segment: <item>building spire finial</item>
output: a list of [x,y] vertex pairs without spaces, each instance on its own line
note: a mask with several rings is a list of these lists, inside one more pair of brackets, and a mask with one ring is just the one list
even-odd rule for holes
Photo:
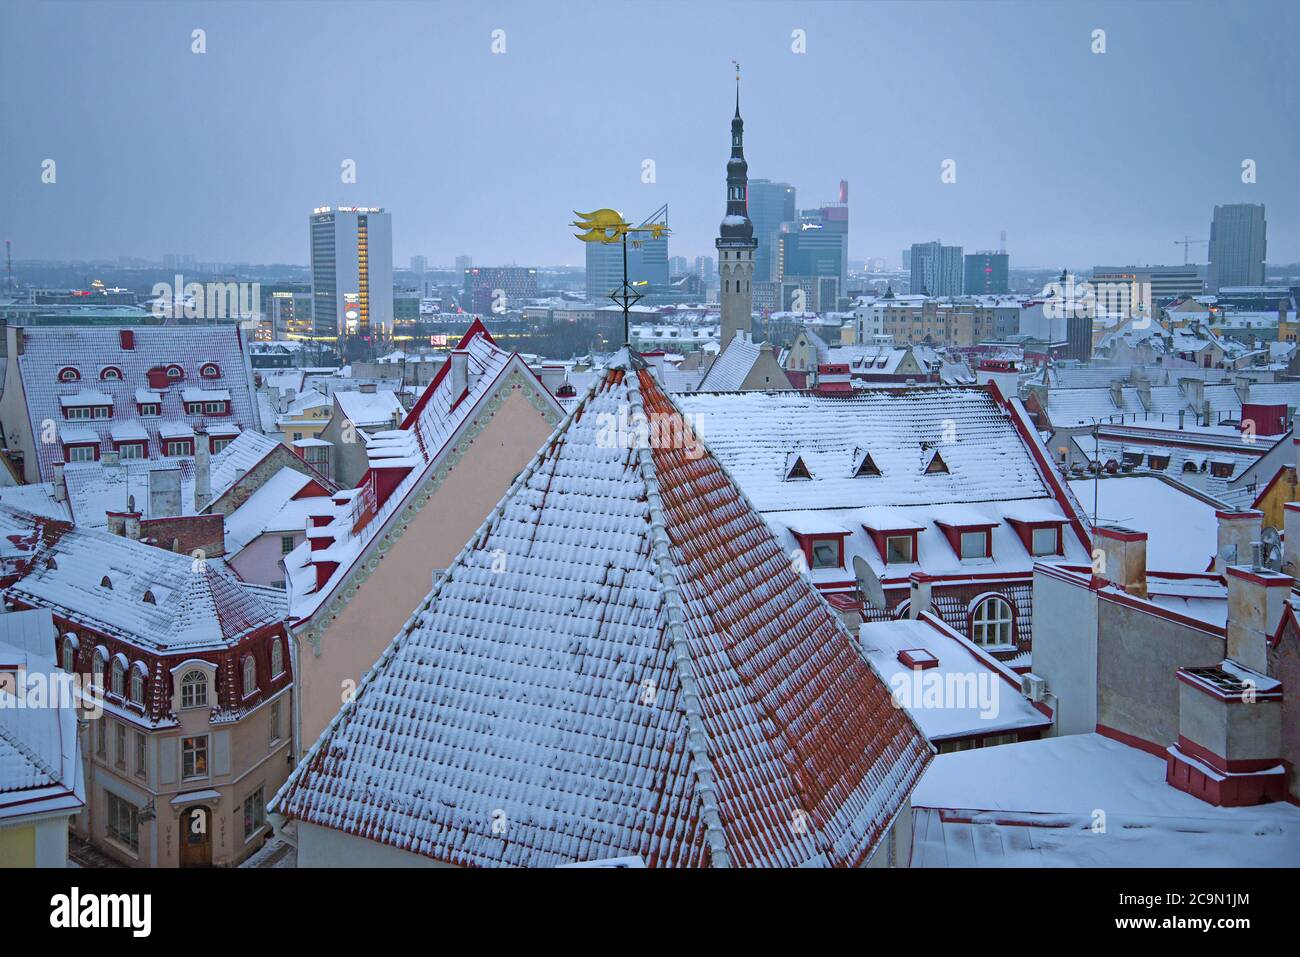
[[735,116],[740,117],[739,106],[740,71],[740,64],[734,58],[731,62],[736,67],[736,105]]

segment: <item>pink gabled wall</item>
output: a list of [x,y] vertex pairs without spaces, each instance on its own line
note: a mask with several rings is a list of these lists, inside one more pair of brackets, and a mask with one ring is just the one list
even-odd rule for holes
[[227,561],[242,581],[254,584],[271,586],[273,582],[285,580],[285,572],[279,565],[283,555],[281,547],[281,536],[290,534],[294,535],[295,547],[305,539],[305,533],[301,531],[292,532],[267,532],[252,541],[233,558]]

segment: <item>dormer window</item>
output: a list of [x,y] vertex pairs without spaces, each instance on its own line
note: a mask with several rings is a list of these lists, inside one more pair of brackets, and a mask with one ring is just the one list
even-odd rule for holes
[[63,367],[58,373],[58,381],[63,382],[72,382],[79,381],[81,377],[79,371],[74,367]]
[[839,542],[834,539],[820,539],[812,541],[812,557],[811,567],[816,568],[841,567],[841,562],[839,556]]
[[1031,554],[1035,556],[1055,555],[1060,554],[1060,527],[1041,527],[1032,529],[1031,542]]
[[210,362],[202,365],[199,373],[201,378],[210,379],[220,378],[221,374],[219,366],[216,363]]
[[107,366],[102,369],[100,373],[100,379],[104,381],[121,381],[123,377],[122,370],[114,366]]
[[811,480],[812,476],[810,471],[801,456],[795,456],[793,460],[788,466],[785,477],[785,481],[800,480]]
[[1037,557],[1059,555],[1063,554],[1063,530],[1066,520],[1035,508],[1028,510],[1022,510],[1017,514],[1007,514],[1006,519],[1019,536],[1024,547],[1031,555]]
[[915,551],[914,547],[915,535],[890,535],[885,537],[885,550],[884,559],[887,564],[904,564],[913,563]]
[[965,560],[987,559],[991,557],[991,532],[1000,522],[988,521],[978,514],[971,514],[937,520],[935,523],[960,559]]
[[949,468],[937,449],[931,453],[924,470],[925,474],[949,474]]
[[863,452],[854,473],[854,477],[880,476],[882,473],[872,458],[869,452]]
[[156,416],[160,415],[160,404],[152,402],[138,403],[138,414],[141,416]]
[[177,380],[183,378],[183,369],[179,365],[174,364],[166,366],[165,370],[165,374],[168,379]]

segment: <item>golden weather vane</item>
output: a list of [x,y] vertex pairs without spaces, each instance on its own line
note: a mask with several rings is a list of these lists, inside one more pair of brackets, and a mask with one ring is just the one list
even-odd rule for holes
[[[651,239],[659,239],[671,234],[666,222],[644,222],[636,226],[625,220],[617,210],[602,208],[589,213],[573,212],[579,218],[570,224],[584,231],[575,233],[575,237],[585,242],[597,242],[603,244],[621,242],[623,249],[623,283],[619,290],[609,294],[609,298],[622,306],[624,323],[624,346],[629,346],[629,307],[645,297],[634,289],[628,278],[627,247],[628,234],[648,234]],[[660,212],[666,213],[666,206],[662,208],[649,218],[657,219]]]

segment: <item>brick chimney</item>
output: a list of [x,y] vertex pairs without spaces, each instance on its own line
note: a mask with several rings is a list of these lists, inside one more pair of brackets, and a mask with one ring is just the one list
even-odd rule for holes
[[1262,534],[1263,512],[1252,509],[1235,509],[1231,510],[1217,510],[1218,532],[1214,571],[1220,575],[1228,565],[1252,562],[1252,544],[1259,542]]
[[1103,560],[1098,571],[1099,576],[1135,596],[1147,598],[1147,569],[1146,565],[1147,533],[1113,525],[1094,527],[1094,548],[1101,551]]

